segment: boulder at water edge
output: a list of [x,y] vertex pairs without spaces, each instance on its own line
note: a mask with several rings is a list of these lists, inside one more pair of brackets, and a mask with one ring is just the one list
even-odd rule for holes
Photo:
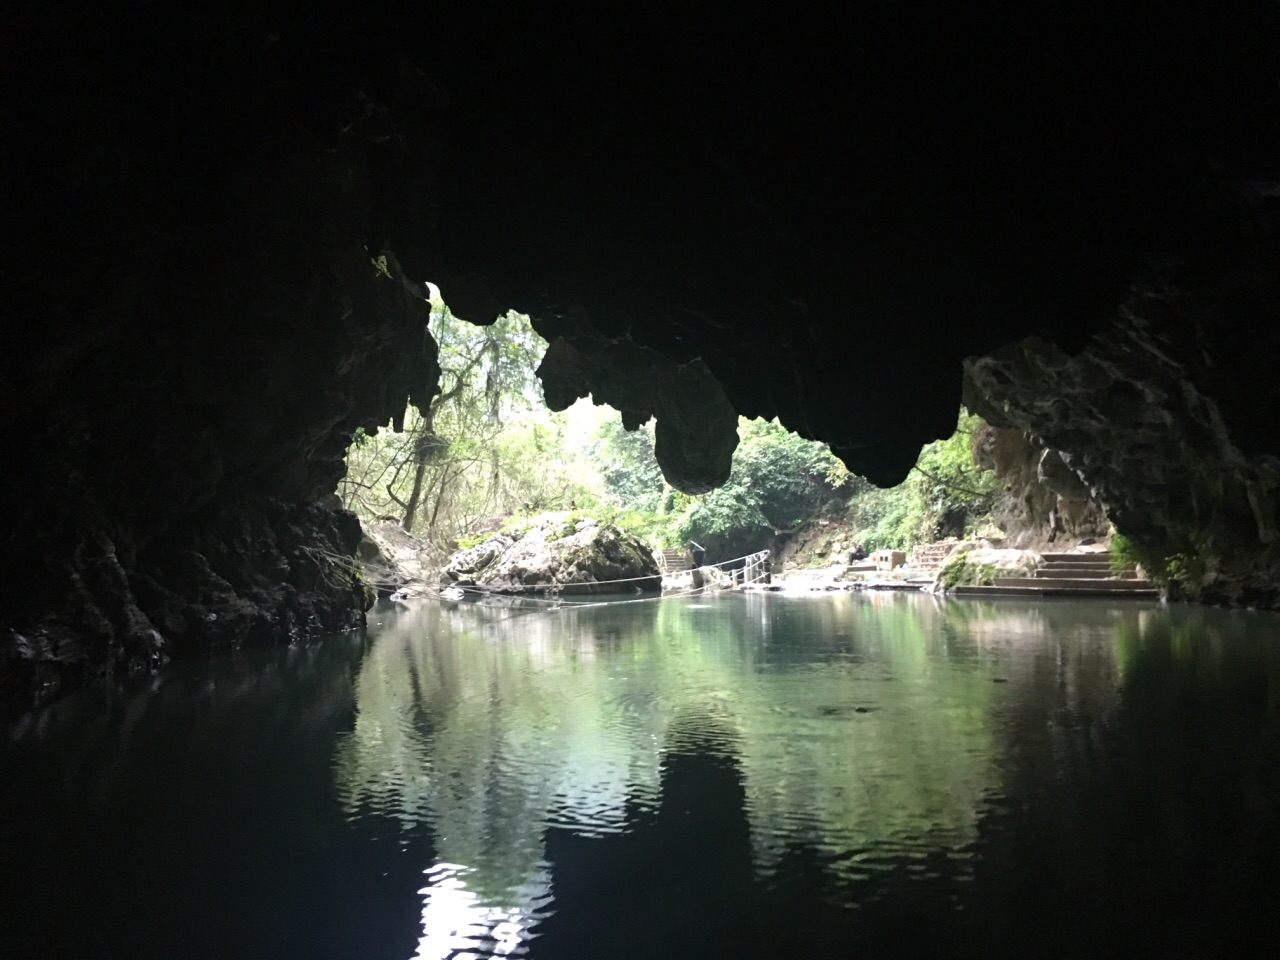
[[660,591],[662,576],[653,553],[639,538],[612,525],[566,513],[543,514],[516,538],[496,534],[475,547],[455,553],[442,573],[441,583],[480,587],[493,592],[515,594],[542,592],[589,593],[618,593]]

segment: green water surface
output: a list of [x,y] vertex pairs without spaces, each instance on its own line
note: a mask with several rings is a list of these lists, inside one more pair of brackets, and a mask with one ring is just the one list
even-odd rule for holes
[[13,957],[923,957],[1230,956],[1250,941],[1275,942],[1270,917],[1280,898],[1280,618],[1267,614],[1109,601],[946,601],[912,594],[796,596],[739,595],[583,606],[446,604],[379,605],[366,634],[176,666],[158,679],[90,689],[0,730],[0,957]]

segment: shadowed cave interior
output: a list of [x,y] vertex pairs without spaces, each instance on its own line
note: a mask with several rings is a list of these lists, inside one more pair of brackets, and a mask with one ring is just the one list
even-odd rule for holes
[[[323,576],[321,552],[354,553],[359,524],[329,504],[351,436],[431,398],[438,376],[423,283],[435,281],[459,316],[482,321],[509,307],[528,312],[551,346],[539,374],[554,409],[590,393],[635,425],[657,415],[658,458],[672,485],[697,493],[727,478],[737,414],[766,417],[829,445],[853,470],[884,486],[902,479],[923,444],[950,432],[958,402],[1057,451],[1121,530],[1152,557],[1196,556],[1179,589],[1187,600],[1280,608],[1277,326],[1278,23],[1274,5],[1250,2],[1213,15],[1158,4],[1012,5],[944,12],[902,3],[820,16],[762,2],[733,13],[657,3],[617,10],[537,5],[508,10],[468,3],[346,5],[323,15],[291,3],[107,7],[18,3],[5,42],[4,168],[10,193],[0,436],[9,452],[30,451],[0,475],[0,494],[13,508],[4,534],[0,690],[25,696],[86,676],[148,670],[182,653],[317,636],[362,622],[365,588]],[[852,403],[853,382],[880,400],[871,412]]]

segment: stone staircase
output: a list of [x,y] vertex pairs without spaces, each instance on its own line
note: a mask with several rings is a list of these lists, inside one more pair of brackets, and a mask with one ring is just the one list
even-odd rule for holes
[[941,542],[929,544],[918,544],[914,546],[911,554],[905,566],[906,571],[914,578],[927,576],[931,577],[935,575],[949,555],[957,546],[957,542]]
[[996,577],[990,586],[964,586],[955,588],[954,593],[959,596],[1001,595],[1006,596],[1056,596],[1154,598],[1159,597],[1159,591],[1150,581],[1138,578],[1132,567],[1117,577],[1111,572],[1111,556],[1109,552],[1090,553],[1046,553],[1041,555],[1042,564],[1031,577]]
[[668,573],[672,573],[686,571],[691,569],[691,564],[687,552],[680,549],[664,549],[658,558],[662,569]]

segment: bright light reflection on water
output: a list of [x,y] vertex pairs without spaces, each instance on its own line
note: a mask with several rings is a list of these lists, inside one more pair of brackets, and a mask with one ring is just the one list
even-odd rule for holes
[[[511,954],[556,909],[549,888],[545,832],[556,828],[588,840],[648,830],[660,805],[672,753],[724,758],[742,797],[691,797],[691,801],[732,805],[711,814],[726,824],[741,817],[751,876],[766,891],[788,881],[794,850],[810,849],[837,886],[813,891],[841,909],[858,908],[882,895],[872,888],[850,897],[849,887],[872,887],[885,878],[918,877],[946,885],[945,900],[956,901],[972,876],[977,823],[1001,794],[996,716],[1006,703],[996,656],[1011,635],[1044,637],[1047,621],[1034,610],[990,624],[983,616],[966,618],[963,637],[948,629],[943,606],[929,598],[843,596],[792,600],[756,595],[705,603],[681,602],[579,611],[426,604],[385,622],[356,682],[357,720],[337,751],[336,771],[349,816],[392,816],[408,826],[422,821],[434,832],[440,862],[427,871],[422,956],[444,956],[461,948]],[[1075,644],[1065,660],[1087,665],[1098,724],[1106,724],[1117,700],[1113,661],[1089,659],[1090,650],[1112,642],[1116,616],[1137,627],[1144,609],[1096,612],[1055,641]]]
[[428,884],[418,892],[424,898],[422,914],[423,934],[415,957],[425,960],[459,960],[465,958],[526,956],[531,926],[539,919],[541,909],[550,896],[546,869],[542,870],[537,884],[510,892],[513,899],[519,899],[521,906],[508,908],[486,905],[477,894],[466,887],[466,879],[473,869],[455,864],[439,863],[425,872]]

